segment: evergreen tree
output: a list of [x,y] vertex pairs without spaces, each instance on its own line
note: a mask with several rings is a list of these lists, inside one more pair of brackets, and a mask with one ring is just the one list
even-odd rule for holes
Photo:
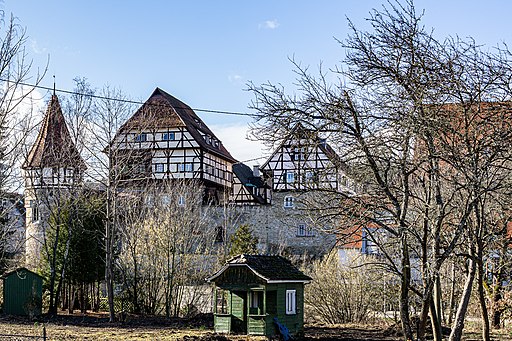
[[253,235],[248,225],[244,224],[239,227],[234,234],[230,237],[231,246],[229,254],[230,258],[231,257],[241,254],[258,254],[257,247],[258,239]]

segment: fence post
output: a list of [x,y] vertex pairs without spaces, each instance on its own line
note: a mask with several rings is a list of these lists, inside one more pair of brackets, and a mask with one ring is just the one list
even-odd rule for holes
[[43,328],[43,341],[46,341],[46,329],[44,325]]

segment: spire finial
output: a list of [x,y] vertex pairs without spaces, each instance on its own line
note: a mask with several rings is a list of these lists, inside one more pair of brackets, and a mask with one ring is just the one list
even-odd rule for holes
[[55,75],[53,75],[54,82],[53,83],[53,94],[55,97],[56,93],[56,86],[55,82],[56,84],[55,79]]

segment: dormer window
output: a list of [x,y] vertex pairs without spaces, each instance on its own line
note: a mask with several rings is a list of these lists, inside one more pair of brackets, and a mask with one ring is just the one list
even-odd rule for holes
[[205,136],[205,140],[207,144],[212,144],[212,139],[210,135],[208,134],[206,135]]
[[147,133],[142,133],[137,135],[136,134],[135,141],[138,142],[146,142],[147,140]]
[[212,139],[212,145],[217,148],[219,147],[219,141],[215,139]]

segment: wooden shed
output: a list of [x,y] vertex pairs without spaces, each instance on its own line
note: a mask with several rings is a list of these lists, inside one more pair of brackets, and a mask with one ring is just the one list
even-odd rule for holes
[[221,333],[241,333],[255,335],[264,335],[268,337],[279,333],[278,325],[285,326],[292,335],[303,332],[304,312],[304,285],[312,280],[305,275],[284,258],[279,256],[240,255],[231,259],[217,272],[206,280],[215,284],[214,301],[214,323],[215,331]]
[[25,268],[19,268],[17,269],[6,273],[2,276],[3,280],[3,293],[4,303],[3,310],[4,314],[17,315],[23,315],[36,316],[41,315],[42,305],[42,286],[43,278],[39,275]]

